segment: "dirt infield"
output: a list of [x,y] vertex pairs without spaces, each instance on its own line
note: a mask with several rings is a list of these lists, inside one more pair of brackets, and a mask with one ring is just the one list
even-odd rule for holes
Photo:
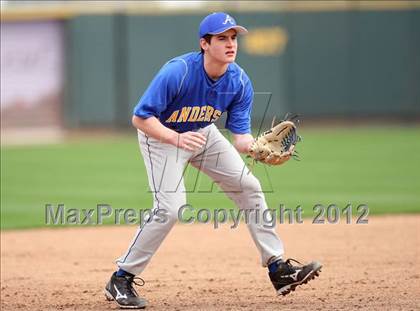
[[[286,246],[286,255],[301,260],[319,259],[324,265],[320,277],[302,286],[286,297],[277,297],[267,277],[266,269],[260,267],[258,254],[245,225],[231,231],[227,223],[215,231],[210,225],[177,225],[166,240],[143,275],[147,285],[138,289],[149,301],[149,310],[353,310],[358,309],[391,310],[420,310],[420,215],[396,216],[369,217],[368,225],[312,225],[308,219],[303,224],[279,225],[277,229]],[[114,269],[113,260],[124,251],[135,231],[135,227],[115,226],[60,229],[49,229],[1,232],[1,310],[114,310],[118,308],[111,302],[105,301],[102,289]]]

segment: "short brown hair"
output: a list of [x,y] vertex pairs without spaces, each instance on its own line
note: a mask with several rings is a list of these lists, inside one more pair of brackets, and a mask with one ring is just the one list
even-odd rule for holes
[[[211,42],[211,38],[214,36],[210,34],[206,34],[203,38],[209,45]],[[205,54],[204,53],[204,51],[201,47],[201,53]]]

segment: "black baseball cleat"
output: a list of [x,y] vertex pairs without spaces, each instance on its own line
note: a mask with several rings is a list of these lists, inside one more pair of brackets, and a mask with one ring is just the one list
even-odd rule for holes
[[[299,262],[293,259],[287,259],[285,262],[281,260],[277,262],[277,270],[274,272],[269,272],[269,276],[272,283],[275,289],[279,295],[287,295],[290,291],[294,291],[296,287],[302,284],[306,283],[310,280],[318,276],[321,271],[322,265],[318,262],[314,261],[306,265],[303,265]],[[299,266],[293,266],[290,261],[296,262]]]
[[[146,307],[147,303],[145,299],[141,298],[133,287],[133,283],[139,286],[143,286],[144,282],[141,278],[127,275],[120,277],[116,275],[116,272],[114,272],[104,290],[105,296],[108,301],[115,301],[117,305],[121,308],[126,309],[141,309]],[[141,280],[141,284],[135,282],[135,280]]]

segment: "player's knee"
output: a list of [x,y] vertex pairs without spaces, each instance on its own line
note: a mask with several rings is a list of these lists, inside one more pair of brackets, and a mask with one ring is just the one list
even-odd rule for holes
[[262,189],[260,183],[257,178],[253,175],[251,174],[249,174],[241,180],[241,191],[243,192],[251,195],[258,194],[262,193]]
[[161,210],[165,213],[165,217],[167,221],[173,223],[177,221],[178,217],[178,209],[186,204],[186,197],[183,195],[169,195],[168,193],[165,195],[161,195],[157,197],[159,198],[155,198],[155,204],[158,205]]
[[186,205],[186,200],[184,201],[179,201],[175,204],[172,205],[168,214],[169,221],[174,222],[175,222],[178,220],[179,214],[179,209]]

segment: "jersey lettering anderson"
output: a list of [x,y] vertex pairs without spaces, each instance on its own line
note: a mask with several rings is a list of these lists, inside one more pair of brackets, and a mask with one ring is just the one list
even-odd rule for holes
[[228,112],[225,127],[235,134],[243,134],[250,133],[250,118],[254,93],[250,79],[243,70],[235,63],[229,64],[226,73],[216,81],[209,78],[204,69],[203,60],[203,54],[199,52],[193,52],[175,58],[166,63],[154,78],[134,109],[134,114],[141,118],[148,118],[154,116],[159,119],[162,124],[180,133],[197,130],[213,123],[221,116],[223,112]]

